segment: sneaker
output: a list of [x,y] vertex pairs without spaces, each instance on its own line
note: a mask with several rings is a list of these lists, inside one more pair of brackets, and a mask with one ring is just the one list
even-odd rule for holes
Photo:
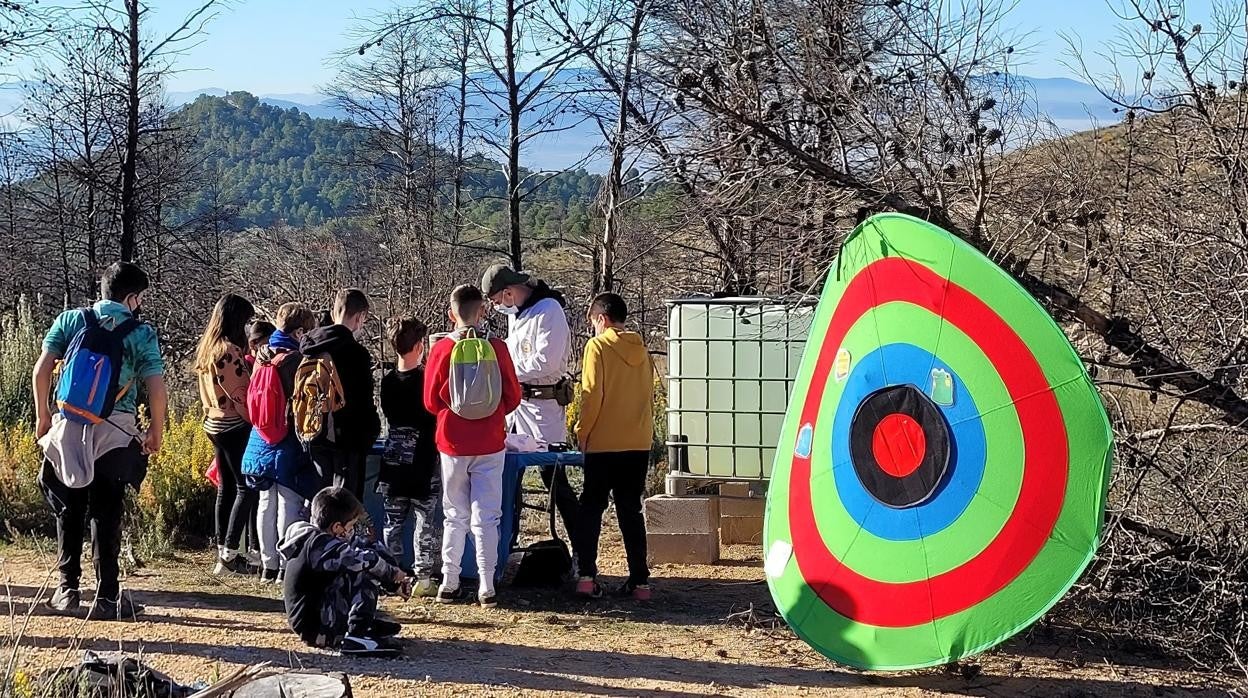
[[133,602],[124,592],[119,600],[115,600],[97,597],[94,602],[88,614],[88,619],[106,621],[118,621],[131,620],[143,613],[144,607]]
[[650,601],[652,597],[651,594],[651,587],[647,584],[635,584],[631,582],[626,582],[619,588],[618,595],[622,597],[630,597],[636,601]]
[[438,590],[436,597],[437,603],[448,604],[454,603],[463,599],[463,595],[462,590],[458,588],[454,589],[449,589],[443,587]]
[[412,595],[415,597],[422,597],[426,598],[438,596],[439,588],[437,582],[429,578],[423,578],[416,581],[412,588]]
[[485,609],[492,609],[498,606],[497,596],[496,593],[488,592],[486,593],[479,593],[478,600],[480,606]]
[[262,567],[262,559],[259,551],[249,550],[244,552],[240,552],[239,556],[244,558],[251,566],[259,568]]
[[402,630],[402,626],[398,623],[380,619],[374,619],[369,627],[368,636],[374,638],[391,638],[400,634]]
[[279,569],[274,569],[264,568],[261,579],[262,583],[280,583],[281,577],[281,573]]
[[47,606],[52,610],[63,613],[71,613],[75,612],[80,608],[81,598],[79,590],[75,588],[58,588],[52,598],[47,602]]
[[250,564],[244,556],[237,554],[230,559],[218,558],[213,574],[217,576],[222,576],[228,574],[235,574],[247,576],[256,574],[258,570]]
[[343,656],[386,658],[398,657],[401,653],[401,647],[396,643],[385,638],[353,636],[349,635],[343,639],[338,652]]
[[594,577],[580,577],[576,583],[575,592],[577,596],[588,598],[600,598],[604,592]]

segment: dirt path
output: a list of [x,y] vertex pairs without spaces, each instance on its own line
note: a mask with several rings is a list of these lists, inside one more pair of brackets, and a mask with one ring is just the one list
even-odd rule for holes
[[[305,648],[286,630],[278,590],[245,579],[218,579],[207,574],[208,557],[188,554],[132,573],[126,583],[148,610],[137,622],[89,622],[49,615],[40,604],[31,605],[50,576],[50,555],[9,547],[0,560],[0,582],[7,582],[6,651],[21,637],[16,664],[29,673],[76,660],[82,648],[143,653],[152,665],[181,681],[214,680],[240,665],[261,662],[347,672],[357,696],[428,696],[605,695],[682,697],[718,694],[737,696],[847,695],[864,696],[979,695],[1000,696],[1235,695],[1233,682],[1119,657],[1116,664],[1085,647],[1030,644],[1025,638],[964,665],[962,673],[934,670],[893,674],[865,674],[843,669],[821,658],[785,629],[770,628],[765,614],[750,614],[750,609],[771,608],[757,549],[743,546],[726,549],[726,559],[717,566],[664,566],[656,569],[656,599],[648,605],[608,600],[588,604],[550,593],[505,594],[504,608],[488,612],[472,606],[438,606],[426,600],[383,600],[383,610],[405,623],[406,651],[400,660],[348,660]],[[606,546],[604,575],[619,575],[623,570],[617,542]]]

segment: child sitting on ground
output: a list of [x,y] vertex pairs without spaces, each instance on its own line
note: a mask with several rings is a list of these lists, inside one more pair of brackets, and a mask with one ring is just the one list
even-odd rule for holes
[[311,508],[311,522],[297,522],[285,533],[280,550],[287,560],[284,588],[284,601],[290,627],[307,644],[316,647],[338,649],[343,656],[394,657],[400,655],[401,647],[393,638],[401,631],[401,625],[376,618],[379,588],[396,591],[406,597],[408,593],[408,577],[381,547],[354,534],[357,522],[364,514],[363,506],[351,492],[341,487],[328,487],[314,497]]
[[389,551],[397,559],[402,560],[404,553],[403,529],[409,518],[413,519],[413,569],[415,578],[414,593],[418,596],[434,596],[438,589],[433,577],[438,569],[442,539],[442,489],[435,441],[435,417],[425,409],[423,402],[424,369],[421,365],[425,350],[426,325],[415,317],[393,318],[386,327],[387,339],[398,356],[397,367],[381,379],[380,402],[388,427],[376,489],[383,497],[385,512],[384,540]]

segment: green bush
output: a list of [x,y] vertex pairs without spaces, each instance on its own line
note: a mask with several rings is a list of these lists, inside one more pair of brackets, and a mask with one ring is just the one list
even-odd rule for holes
[[55,527],[51,512],[38,486],[38,479],[41,457],[33,432],[27,423],[0,425],[0,519],[4,524],[4,533],[18,532],[26,534],[51,535],[55,533]]
[[30,304],[26,297],[22,296],[18,301],[14,312],[0,316],[0,424],[33,423],[34,403],[31,388],[31,377],[34,364],[40,352],[42,331],[33,315]]

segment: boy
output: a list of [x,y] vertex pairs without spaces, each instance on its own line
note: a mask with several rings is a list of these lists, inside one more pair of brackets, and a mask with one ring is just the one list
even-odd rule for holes
[[397,559],[402,559],[404,550],[402,532],[410,513],[413,519],[413,568],[416,579],[413,592],[419,596],[434,596],[437,588],[433,578],[442,538],[442,491],[435,440],[435,418],[423,406],[424,367],[420,366],[425,353],[426,324],[415,318],[393,318],[387,325],[387,339],[398,357],[397,366],[382,379],[380,389],[381,407],[389,428],[384,448],[376,490],[383,498],[385,513],[384,540],[389,551]]
[[605,292],[595,298],[587,315],[596,335],[585,346],[582,368],[582,410],[576,430],[580,450],[585,454],[583,491],[580,502],[580,519],[574,533],[574,547],[578,555],[580,574],[576,588],[577,595],[597,598],[602,592],[596,578],[599,535],[609,495],[613,496],[628,563],[629,577],[618,593],[639,600],[650,600],[649,573],[647,566],[646,533],[642,503],[653,437],[653,369],[647,348],[639,334],[625,330],[627,308],[621,296]]
[[333,485],[349,489],[358,499],[362,499],[365,476],[365,460],[380,432],[380,420],[374,401],[374,383],[371,354],[354,338],[369,317],[369,299],[360,289],[345,289],[337,293],[333,309],[333,325],[317,328],[308,333],[301,342],[302,353],[307,357],[328,354],[341,381],[345,405],[333,415],[334,434],[323,443],[313,444],[309,450],[312,461],[322,479],[322,486]]
[[[145,476],[148,456],[160,450],[167,411],[167,391],[163,376],[164,366],[154,328],[136,320],[150,281],[144,271],[132,263],[120,262],[107,267],[101,279],[101,299],[90,308],[64,311],[51,326],[32,374],[36,411],[36,436],[46,455],[39,483],[57,518],[59,586],[48,605],[57,612],[74,613],[80,606],[81,553],[84,534],[84,517],[90,516],[97,590],[89,618],[113,620],[132,617],[142,609],[120,595],[118,558],[121,544],[121,522],[126,485],[138,488]],[[115,405],[106,420],[90,426],[52,415],[50,405],[53,372],[57,361],[65,357],[75,338],[91,320],[103,330],[124,332]],[[148,397],[150,421],[146,434],[140,434],[135,418],[139,380],[145,384]]]
[[[476,548],[479,583],[478,601],[483,608],[494,608],[497,604],[494,582],[498,553],[498,526],[501,515],[501,491],[505,452],[506,415],[516,409],[521,399],[521,391],[506,344],[495,337],[488,340],[496,360],[496,366],[479,361],[477,379],[489,383],[493,378],[498,380],[497,408],[478,420],[464,417],[452,410],[451,355],[458,342],[485,334],[478,329],[486,310],[486,299],[477,287],[466,285],[455,288],[451,296],[449,316],[456,330],[433,346],[428,359],[424,396],[425,408],[437,418],[436,444],[440,453],[445,521],[442,551],[443,581],[437,597],[438,603],[452,603],[460,597],[461,560],[471,512],[471,528]],[[492,375],[482,375],[479,371],[498,372]]]
[[398,624],[376,618],[378,587],[406,592],[407,577],[378,547],[353,534],[357,523],[364,513],[362,505],[350,491],[338,486],[321,490],[312,500],[311,521],[294,523],[282,539],[281,552],[287,561],[283,592],[289,626],[309,646],[338,649],[345,656],[395,657],[401,652],[400,646],[391,639],[402,630]]

